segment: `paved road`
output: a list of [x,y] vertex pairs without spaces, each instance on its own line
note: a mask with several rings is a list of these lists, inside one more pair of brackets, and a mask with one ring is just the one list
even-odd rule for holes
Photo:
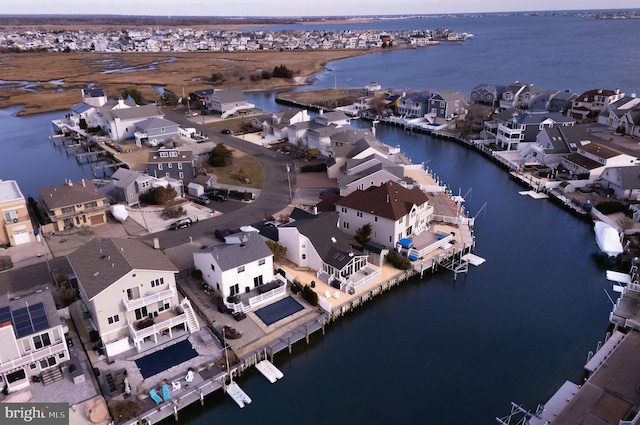
[[[221,227],[230,227],[235,228],[246,225],[252,225],[260,223],[264,220],[265,215],[269,216],[281,210],[290,203],[289,194],[289,184],[286,165],[291,163],[291,159],[272,150],[262,147],[232,136],[214,132],[205,126],[188,120],[183,111],[177,110],[165,109],[166,118],[180,124],[185,127],[194,127],[198,132],[207,133],[214,142],[221,142],[229,147],[249,154],[262,162],[265,174],[264,185],[258,197],[252,202],[248,203],[233,201],[209,205],[225,213],[221,216],[198,222],[189,228],[172,231],[167,231],[141,237],[149,241],[154,237],[160,237],[162,247],[169,248],[192,241],[204,245],[210,245],[216,240],[214,234],[215,229]],[[291,191],[295,190],[295,173],[291,172],[289,176],[291,180]]]

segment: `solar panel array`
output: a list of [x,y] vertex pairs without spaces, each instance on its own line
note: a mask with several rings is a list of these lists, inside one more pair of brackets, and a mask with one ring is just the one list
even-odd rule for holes
[[17,337],[20,338],[45,329],[50,327],[45,311],[43,303],[38,303],[33,305],[28,305],[22,308],[15,310],[11,310],[8,306],[0,308],[0,323],[8,322],[8,321],[12,322]]

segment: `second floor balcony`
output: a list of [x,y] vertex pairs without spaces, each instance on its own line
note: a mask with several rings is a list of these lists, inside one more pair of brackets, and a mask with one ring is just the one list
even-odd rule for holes
[[169,284],[168,289],[160,290],[156,292],[147,292],[145,295],[138,298],[129,299],[126,294],[123,298],[123,303],[125,307],[128,312],[159,302],[163,300],[173,298],[176,294],[176,289],[173,284]]

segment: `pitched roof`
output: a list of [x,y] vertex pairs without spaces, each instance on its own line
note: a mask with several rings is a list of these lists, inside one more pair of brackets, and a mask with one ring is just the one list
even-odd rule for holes
[[126,188],[133,184],[139,177],[143,176],[143,174],[139,172],[122,167],[117,169],[111,177],[116,187]]
[[207,88],[209,89],[198,90],[191,92],[194,94],[199,97],[204,97],[209,96],[214,93],[214,89],[212,88]]
[[155,129],[171,127],[176,127],[180,125],[164,118],[155,117],[151,117],[144,120],[135,124],[135,126],[139,128],[144,131]]
[[564,157],[564,159],[581,167],[588,170],[593,170],[603,166],[604,165],[587,157],[578,153],[572,153]]
[[71,111],[72,111],[78,114],[82,114],[82,113],[94,108],[94,107],[85,103],[76,103],[71,107]]
[[45,330],[60,324],[61,323],[52,294],[48,288],[11,299],[5,296],[0,298],[0,323],[11,322],[16,338],[22,338],[35,333],[40,333]]
[[607,159],[615,157],[624,154],[621,152],[604,145],[596,143],[588,143],[578,147],[588,153],[595,155],[601,158]]
[[[147,163],[165,163],[170,162],[174,163],[181,162],[185,163],[186,162],[191,163],[193,156],[192,151],[172,149],[160,149],[157,151],[149,151]],[[168,156],[160,156],[166,152]],[[172,153],[176,153],[175,155]]]
[[83,179],[78,182],[68,182],[62,185],[43,188],[39,190],[40,197],[48,209],[60,208],[83,203],[105,199],[105,197],[91,181]]
[[96,238],[67,256],[70,265],[88,297],[92,299],[112,284],[134,270],[145,270],[150,271],[157,270],[177,273],[178,270],[160,250],[156,250],[137,239],[113,238]]
[[370,188],[364,191],[358,190],[343,198],[335,202],[335,204],[356,210],[366,212],[381,217],[396,221],[410,213],[411,209],[414,205],[421,205],[428,202],[428,196],[418,188],[407,189],[395,182],[390,181],[379,186]]
[[226,90],[219,90],[215,91],[215,96],[217,96],[217,100],[221,103],[244,102],[246,102],[246,98],[244,94],[241,90],[237,89],[228,89]]
[[632,165],[634,166],[620,167],[614,167],[620,177],[620,181],[613,183],[619,185],[622,189],[627,190],[632,189],[636,189],[640,188],[640,165]]
[[107,110],[101,109],[101,111],[107,121],[113,121],[117,118],[123,120],[127,120],[142,119],[157,116],[162,116],[164,115],[157,105],[150,104],[149,105],[145,105],[134,107],[118,109],[109,109]]
[[258,232],[244,232],[241,237],[242,243],[236,244],[222,244],[195,252],[194,255],[205,255],[212,256],[222,271],[232,270],[249,263],[272,256],[273,254],[261,237]]

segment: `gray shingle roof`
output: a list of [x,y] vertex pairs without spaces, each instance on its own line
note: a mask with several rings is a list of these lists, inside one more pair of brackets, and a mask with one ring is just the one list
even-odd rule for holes
[[118,118],[122,120],[128,120],[143,119],[156,116],[162,116],[164,115],[157,105],[149,104],[151,105],[146,105],[134,107],[118,109],[101,110],[102,113],[107,120],[108,121],[112,121]]
[[101,239],[96,238],[67,256],[69,262],[75,274],[90,300],[115,282],[134,270],[155,270],[168,271],[176,273],[177,269],[161,251],[155,249],[136,239],[114,238]]
[[337,252],[348,253],[351,248],[349,241],[349,237],[337,227],[338,215],[335,211],[331,212],[322,212],[315,215],[311,214],[308,216],[298,218],[295,222],[285,225],[288,227],[296,227],[300,233],[308,238],[324,262],[331,264]]
[[149,130],[162,128],[175,127],[179,126],[179,124],[163,118],[156,117],[152,117],[144,120],[140,122],[136,123],[136,127],[144,131],[148,131]]
[[84,179],[78,182],[71,182],[61,185],[48,187],[39,190],[40,198],[49,210],[85,203],[106,198],[91,181]]
[[241,244],[222,244],[203,250],[196,252],[195,255],[209,255],[214,256],[216,264],[224,271],[234,269],[241,266],[273,255],[271,251],[257,232],[247,232],[242,234],[247,237]]
[[215,96],[220,103],[246,102],[246,97],[242,91],[238,89],[229,89],[225,90],[215,90]]

